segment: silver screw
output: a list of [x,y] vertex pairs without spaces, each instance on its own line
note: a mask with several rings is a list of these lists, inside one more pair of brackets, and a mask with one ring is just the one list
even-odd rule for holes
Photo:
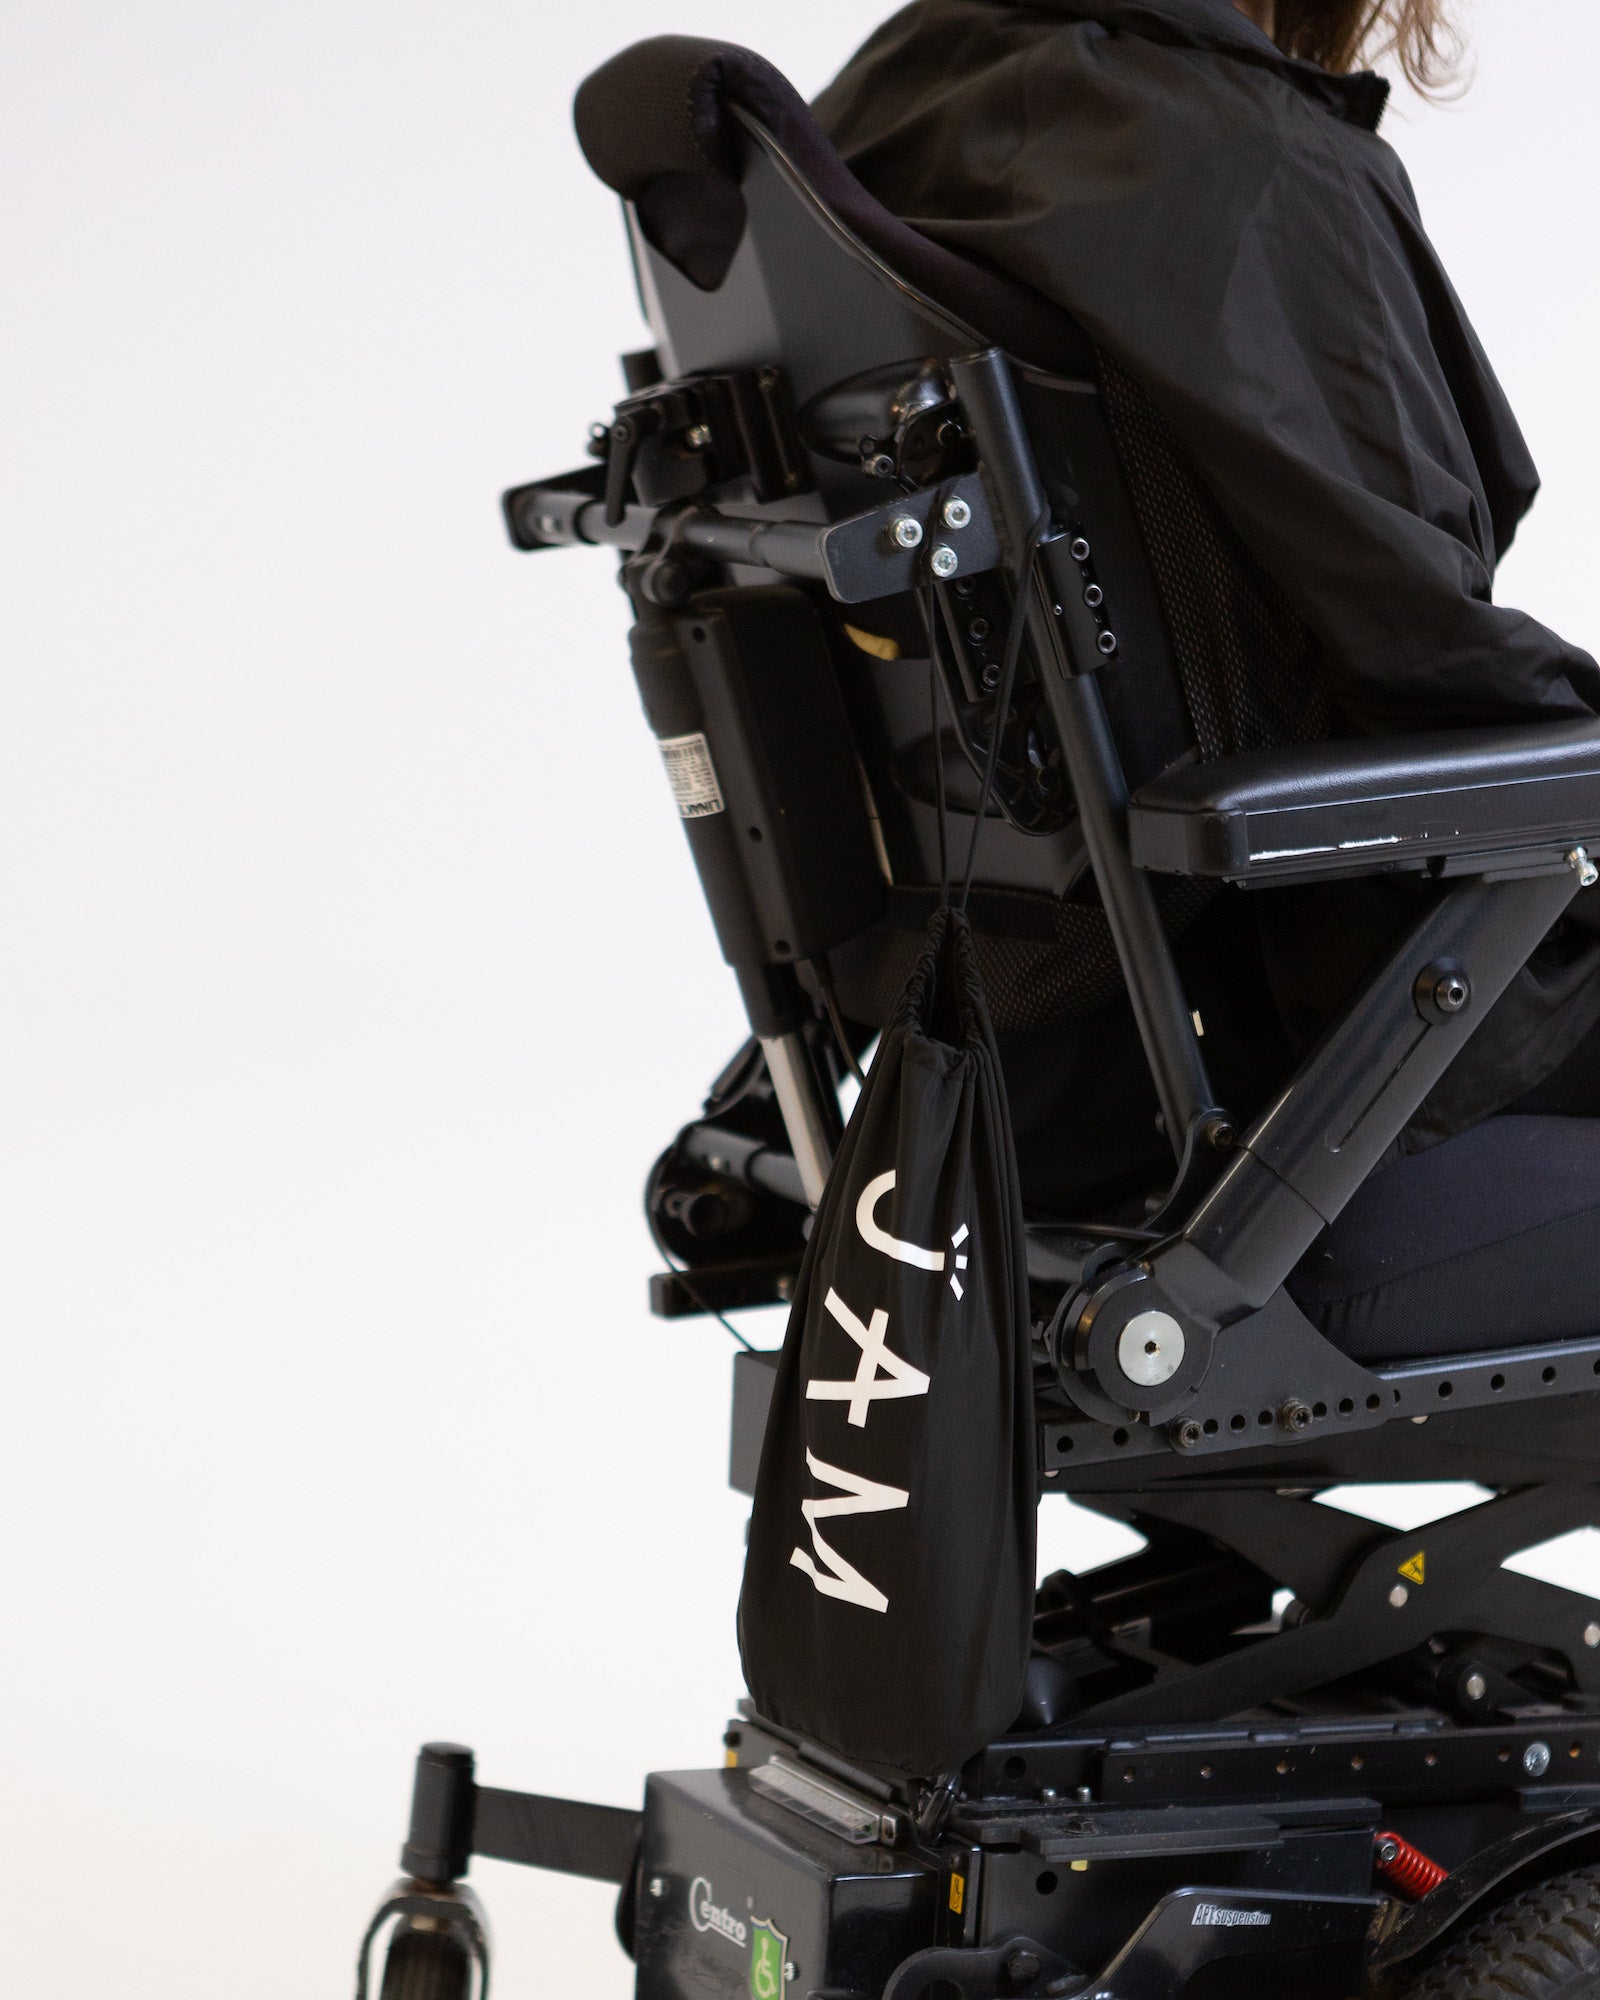
[[1566,857],[1568,864],[1578,876],[1581,888],[1593,888],[1600,879],[1600,867],[1593,861],[1585,847],[1580,845],[1571,850]]
[[702,451],[709,447],[712,441],[712,433],[709,426],[703,423],[692,425],[685,433],[685,442],[691,450]]
[[930,566],[934,574],[942,579],[952,576],[958,568],[959,559],[955,550],[947,545],[940,545],[933,550],[930,560]]
[[661,1877],[655,1876],[650,1879],[649,1886],[649,1891],[652,1896],[658,1898],[664,1894],[664,1883]]
[[1041,1787],[1039,1794],[1040,1800],[1053,1801],[1058,1797],[1057,1789],[1051,1787]]
[[962,497],[956,496],[947,501],[943,510],[943,519],[946,526],[955,531],[959,531],[969,524],[972,518],[972,511],[970,506]]
[[1410,1592],[1404,1584],[1398,1584],[1390,1590],[1388,1601],[1391,1607],[1397,1610],[1403,1609],[1409,1602]]
[[1077,1803],[1086,1805],[1093,1802],[1093,1789],[1089,1786],[1085,1785],[1077,1788],[1074,1795]]
[[1550,1768],[1552,1759],[1549,1746],[1542,1742],[1532,1742],[1525,1748],[1522,1759],[1522,1765],[1525,1772],[1529,1777],[1538,1778],[1546,1774]]
[[917,548],[923,540],[923,528],[921,523],[912,516],[902,515],[894,518],[890,525],[890,532],[893,542],[902,549],[909,550]]
[[1482,1701],[1487,1695],[1488,1685],[1486,1678],[1481,1672],[1474,1671],[1467,1676],[1462,1686],[1462,1692],[1467,1702],[1475,1704]]
[[1586,1627],[1583,1636],[1585,1645],[1592,1649],[1600,1648],[1600,1624],[1592,1623]]

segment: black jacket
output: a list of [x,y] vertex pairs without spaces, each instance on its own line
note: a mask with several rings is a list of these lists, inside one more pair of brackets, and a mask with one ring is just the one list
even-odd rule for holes
[[[871,37],[817,102],[817,113],[854,172],[882,202],[929,236],[1017,275],[1066,307],[1154,403],[1238,538],[1314,634],[1317,689],[1338,734],[1600,713],[1600,667],[1525,613],[1493,602],[1492,577],[1538,487],[1537,473],[1505,397],[1424,230],[1404,167],[1377,132],[1389,88],[1371,73],[1339,78],[1285,55],[1228,0],[914,0]],[[1509,1102],[1556,1067],[1600,1013],[1594,947],[1565,937],[1515,985],[1425,1109],[1415,1136],[1435,1138]],[[1317,971],[1316,929],[1335,922],[1378,937],[1399,919],[1392,898],[1301,897],[1287,921],[1311,947],[1279,974],[1340,999]],[[1300,1026],[1313,1032],[1328,1009],[1310,1005]],[[1359,965],[1365,954],[1355,936],[1341,954]]]

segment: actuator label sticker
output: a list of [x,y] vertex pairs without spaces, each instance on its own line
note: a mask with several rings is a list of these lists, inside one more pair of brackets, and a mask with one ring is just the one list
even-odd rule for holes
[[658,741],[670,785],[681,816],[687,819],[710,816],[725,811],[725,804],[707,740],[703,733],[696,733]]

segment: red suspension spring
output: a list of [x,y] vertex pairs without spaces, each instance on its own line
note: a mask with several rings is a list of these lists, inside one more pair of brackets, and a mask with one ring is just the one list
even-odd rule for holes
[[1375,1838],[1375,1863],[1378,1874],[1396,1894],[1412,1902],[1419,1902],[1448,1879],[1449,1872],[1395,1832],[1381,1832]]

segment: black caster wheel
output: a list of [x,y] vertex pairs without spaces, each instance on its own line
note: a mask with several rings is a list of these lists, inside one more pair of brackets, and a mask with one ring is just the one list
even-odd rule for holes
[[466,1942],[451,1930],[424,1929],[402,1924],[395,1932],[388,1948],[380,1991],[380,2000],[469,2000],[473,1984],[473,1956]]
[[1512,1898],[1463,1935],[1404,1991],[1404,2000],[1600,2000],[1600,1868],[1586,1868],[1554,1878]]
[[[401,2000],[488,2000],[490,1945],[487,1923],[477,1899],[464,1883],[443,1884],[401,1879],[379,1907],[363,1938],[357,1965],[356,2000]],[[377,1940],[391,1922],[381,1977],[373,1984]]]

